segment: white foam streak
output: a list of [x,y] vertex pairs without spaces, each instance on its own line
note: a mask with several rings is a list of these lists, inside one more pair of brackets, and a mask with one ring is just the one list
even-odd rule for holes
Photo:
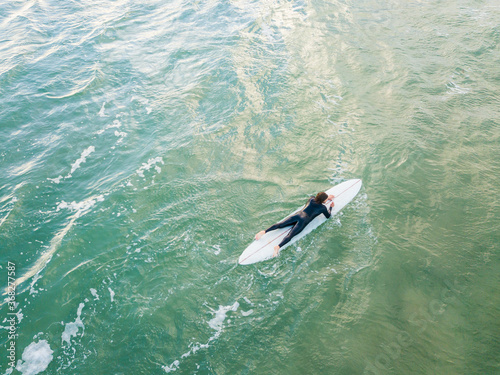
[[98,114],[100,117],[104,117],[106,116],[104,112],[105,110],[105,106],[106,102],[103,102],[102,106]]
[[96,289],[92,288],[90,288],[90,291],[93,296],[95,300],[99,300],[99,296]]
[[56,178],[47,178],[47,180],[51,181],[53,183],[59,184],[64,177],[60,175],[61,176],[59,176]]
[[175,360],[170,366],[165,366],[161,367],[166,371],[164,372],[169,373],[173,371],[176,371],[180,364],[179,360]]
[[57,204],[56,212],[64,209],[68,209],[72,211],[76,211],[78,216],[81,216],[98,202],[103,202],[104,198],[103,194],[98,196],[89,198],[78,203],[74,201],[70,203],[63,201]]
[[121,143],[123,140],[127,135],[127,133],[125,132],[120,132],[115,130],[114,135],[119,138],[117,142],[117,143]]
[[[120,128],[122,125],[122,123],[117,119],[115,119],[112,124],[108,125],[102,129],[96,132],[99,134],[99,135],[103,133],[108,129],[116,128]],[[124,133],[125,135],[127,134],[125,133]]]
[[73,163],[71,167],[71,171],[64,177],[60,175],[56,178],[46,178],[53,183],[59,184],[60,183],[62,179],[66,179],[71,178],[73,173],[79,168],[80,168],[81,164],[86,162],[86,158],[93,152],[95,151],[95,147],[93,146],[89,146],[88,148],[83,151],[78,159]]
[[144,171],[148,171],[149,170],[154,166],[156,171],[159,173],[161,172],[161,168],[155,164],[159,163],[164,164],[162,157],[157,157],[155,158],[150,158],[147,163],[143,163],[141,167],[136,171],[139,176],[141,177],[145,177],[144,175]]
[[88,148],[83,151],[79,159],[76,160],[73,164],[70,173],[64,178],[70,178],[75,171],[79,168],[81,164],[86,162],[86,158],[93,152],[95,151],[95,147],[93,146],[89,146]]
[[[217,311],[211,311],[216,315],[207,323],[212,329],[216,330],[215,334],[211,336],[208,340],[206,344],[191,344],[190,350],[182,355],[181,358],[182,359],[186,358],[195,353],[199,350],[208,348],[210,343],[219,337],[223,330],[223,324],[229,311],[236,312],[240,305],[237,301],[233,305],[225,306],[220,305]],[[180,360],[176,360],[169,366],[162,366],[162,369],[167,373],[175,371],[179,368],[180,364]]]
[[62,334],[62,343],[66,342],[70,347],[71,345],[71,337],[76,337],[77,333],[78,335],[79,328],[82,328],[82,335],[80,336],[83,336],[85,328],[83,323],[81,319],[81,315],[84,305],[85,307],[84,303],[80,303],[77,312],[77,317],[74,322],[67,323],[65,326],[65,330]]
[[226,317],[226,315],[228,311],[235,311],[239,308],[239,304],[240,303],[236,302],[233,305],[229,306],[219,306],[219,308],[215,313],[215,317],[208,322],[209,326],[213,329],[217,330],[216,334],[212,337],[216,338],[219,336],[222,331],[223,327],[223,323]]

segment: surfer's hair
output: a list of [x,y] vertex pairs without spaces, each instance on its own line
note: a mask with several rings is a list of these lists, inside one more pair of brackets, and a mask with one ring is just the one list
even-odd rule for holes
[[320,192],[316,195],[315,199],[316,203],[323,203],[328,197],[328,195],[324,192]]

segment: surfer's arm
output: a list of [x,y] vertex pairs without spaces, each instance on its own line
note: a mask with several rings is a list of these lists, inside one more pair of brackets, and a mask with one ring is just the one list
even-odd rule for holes
[[333,205],[333,201],[329,208],[326,208],[324,205],[324,211],[323,213],[328,220],[330,218]]

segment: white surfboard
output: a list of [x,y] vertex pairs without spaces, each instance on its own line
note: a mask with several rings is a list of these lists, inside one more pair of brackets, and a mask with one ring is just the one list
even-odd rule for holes
[[[239,258],[238,263],[242,265],[246,265],[251,264],[269,259],[273,257],[274,249],[290,231],[292,227],[287,227],[274,230],[267,233],[259,240],[253,241],[244,251]],[[330,216],[332,217],[345,207],[357,194],[361,190],[362,182],[360,179],[352,179],[343,182],[325,191],[329,195],[335,195],[334,201],[335,203]],[[299,234],[292,238],[290,242],[281,248],[280,252],[309,233],[327,220],[325,216],[321,214],[311,221]],[[329,206],[332,201],[326,201],[324,206]],[[300,211],[302,207],[289,215],[288,217]]]

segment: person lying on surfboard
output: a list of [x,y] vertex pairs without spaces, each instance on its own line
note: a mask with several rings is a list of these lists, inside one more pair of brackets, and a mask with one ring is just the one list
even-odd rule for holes
[[[320,192],[316,196],[309,199],[304,209],[297,213],[272,226],[265,230],[263,230],[256,234],[255,239],[258,240],[266,233],[273,230],[290,226],[292,226],[292,228],[288,234],[280,243],[280,244],[274,247],[274,252],[273,257],[276,257],[279,253],[279,249],[289,242],[293,237],[301,232],[313,219],[323,213],[327,219],[330,218],[332,208],[334,207],[334,195],[328,195],[324,192]],[[323,203],[328,200],[333,200],[328,210]]]

